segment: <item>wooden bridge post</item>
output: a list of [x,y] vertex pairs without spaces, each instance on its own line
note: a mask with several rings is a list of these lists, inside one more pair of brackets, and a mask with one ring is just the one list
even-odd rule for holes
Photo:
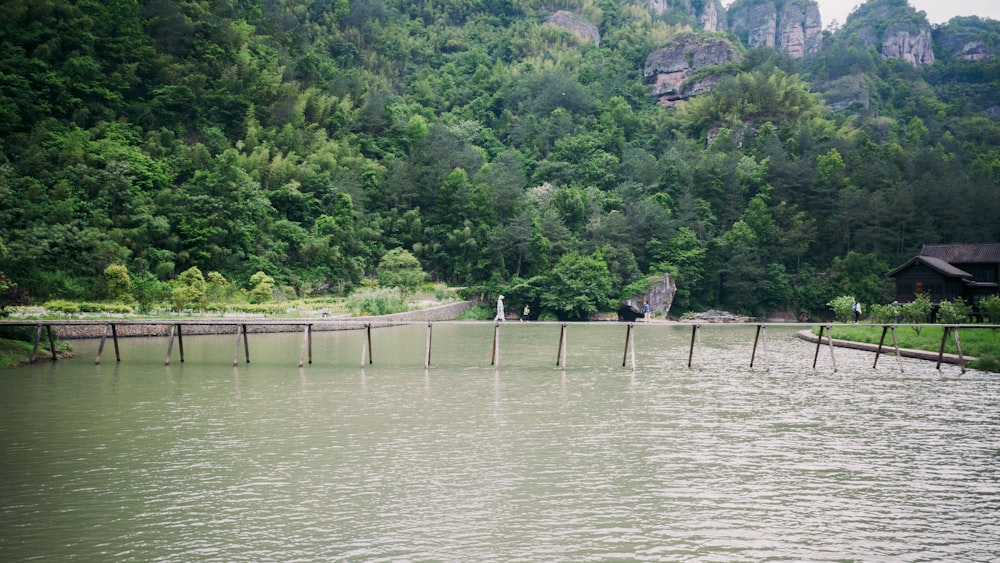
[[182,363],[184,363],[185,359],[182,332],[182,326],[179,322],[176,326],[177,328],[177,335],[179,351],[180,361]]
[[494,334],[491,364],[496,367],[499,367],[499,350],[500,346],[499,337],[499,322],[495,322],[494,329]]
[[812,367],[815,369],[816,367],[819,351],[823,341],[823,335],[824,329],[826,329],[830,351],[832,364],[833,364],[833,371],[837,372],[834,353],[834,347],[832,339],[832,325],[820,325],[820,329],[816,345]]
[[940,370],[940,366],[943,359],[944,350],[949,331],[953,331],[953,335],[956,345],[957,353],[959,358],[959,362],[961,373],[965,374],[964,356],[962,352],[958,332],[958,326],[945,326],[942,338],[936,369]]
[[105,324],[102,333],[95,361],[95,365],[100,364],[101,358],[105,344],[108,331],[109,325]]
[[944,350],[947,338],[949,334],[951,327],[949,326],[943,326],[943,333],[939,351],[938,360],[937,359],[936,369],[939,370],[942,362]]
[[630,343],[631,347],[631,371],[634,372],[636,371],[635,346],[634,338],[635,336],[635,330],[633,330],[631,334],[631,339]]
[[31,361],[33,362],[37,359],[37,355],[39,347],[43,326],[40,322],[37,327],[34,339],[33,351],[30,357]]
[[891,335],[892,335],[897,365],[901,374],[903,371],[900,352],[894,324],[891,327]]
[[765,361],[765,370],[769,372],[769,362],[767,340],[767,326],[759,323],[756,330],[750,363],[750,367],[752,368],[754,364],[758,344],[758,340],[761,340]]
[[112,337],[115,351],[116,359],[116,363],[121,361],[119,345],[117,337],[117,332],[115,323],[111,323]]
[[889,326],[884,324],[883,329],[878,346],[876,350],[875,358],[874,359],[872,368],[875,369],[880,355],[885,337],[888,331]]
[[761,333],[762,325],[757,323],[756,327],[756,331],[753,345],[751,355],[750,363],[750,367],[752,368],[755,360],[755,356],[759,338]]
[[366,325],[365,335],[363,337],[363,342],[361,360],[361,367],[365,367],[365,358],[367,353],[368,365],[372,365],[372,353],[371,330],[371,325],[370,323]]
[[245,355],[246,363],[250,364],[250,358],[248,342],[247,329],[245,324],[241,324],[241,331],[243,336],[243,340]]
[[236,341],[234,359],[234,366],[238,365],[240,343],[241,335],[242,337],[246,358],[246,363],[250,363],[248,343],[245,324],[238,324],[236,332]]
[[624,367],[626,364],[626,360],[628,355],[629,349],[630,338],[632,334],[633,323],[628,323],[627,327],[623,357],[622,366]]
[[692,367],[692,362],[694,351],[696,341],[697,341],[699,352],[699,360],[700,364],[703,364],[703,358],[701,346],[701,328],[700,324],[694,324],[692,327],[692,333],[690,346],[689,350],[688,367]]
[[895,325],[884,325],[874,360],[872,368],[875,369],[882,349],[884,340],[887,332],[891,332],[896,356],[897,365],[901,374],[903,371],[898,344],[898,340],[895,331]]
[[165,365],[169,367],[171,360],[171,355],[176,329],[178,325],[171,325],[171,327],[168,342],[168,344],[165,361]]
[[965,371],[964,358],[959,339],[959,333],[957,325],[953,331],[954,338],[956,345],[957,352],[959,359],[959,363],[962,375]]
[[557,352],[556,366],[562,366],[565,370],[566,350],[566,333],[567,323],[561,323],[560,334]]
[[427,326],[425,342],[425,370],[429,368],[431,357],[432,330],[432,323],[428,322]]
[[833,371],[836,374],[837,370],[834,353],[834,346],[832,336],[832,326],[827,326],[827,333]]
[[305,362],[306,353],[308,347],[309,363],[312,364],[311,339],[311,324],[305,324],[304,328],[302,344],[300,350],[300,355],[299,368],[302,368]]
[[55,346],[53,334],[51,325],[47,325],[46,328],[49,342],[50,346],[50,350],[52,358],[52,362],[57,360],[57,351]]

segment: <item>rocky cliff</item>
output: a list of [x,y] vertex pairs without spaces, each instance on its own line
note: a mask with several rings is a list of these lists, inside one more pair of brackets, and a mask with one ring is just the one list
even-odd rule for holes
[[991,30],[1000,27],[1000,22],[991,22],[975,17],[954,18],[945,25],[934,30],[933,35],[942,55],[970,61],[977,61],[991,58],[997,55],[998,49],[995,41],[989,40],[991,35],[996,36]]
[[718,75],[709,73],[703,74],[695,72],[706,67],[723,65],[729,62],[741,60],[741,55],[735,46],[727,40],[690,34],[685,34],[676,37],[667,45],[647,56],[644,67],[644,78],[646,83],[652,85],[653,93],[662,105],[674,105],[687,98],[709,90],[721,79]]
[[814,0],[738,0],[730,6],[727,15],[729,28],[747,47],[772,47],[789,56],[799,58],[818,52],[822,43],[822,23],[818,6]]
[[665,0],[647,0],[649,10],[655,15],[661,15],[670,10],[679,10],[689,16],[692,21],[696,21],[701,28],[708,32],[727,31],[727,22],[726,11],[721,0],[675,0],[671,1]]
[[561,10],[554,13],[547,18],[546,23],[569,31],[582,41],[591,41],[598,46],[600,45],[600,35],[596,26],[574,13],[567,11]]
[[916,66],[933,63],[935,59],[930,25],[923,12],[918,12],[908,4],[906,0],[870,0],[863,4],[848,17],[846,25],[839,31],[838,35],[854,35],[864,48],[875,47],[884,58],[897,58],[905,60]]

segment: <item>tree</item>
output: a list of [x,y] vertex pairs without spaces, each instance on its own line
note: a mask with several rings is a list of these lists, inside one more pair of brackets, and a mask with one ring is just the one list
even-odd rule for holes
[[181,311],[191,306],[204,307],[206,300],[206,283],[203,275],[199,268],[193,266],[180,274],[177,283],[171,292],[171,297],[175,305],[177,311]]
[[889,270],[888,265],[874,254],[862,254],[851,251],[843,258],[835,257],[832,268],[833,273],[830,279],[830,285],[837,291],[856,296],[864,303],[885,303],[890,300],[892,281],[883,275]]
[[25,288],[19,286],[15,283],[2,272],[0,272],[0,316],[7,316],[6,307],[10,306],[25,305],[30,304],[31,301]]
[[576,252],[571,252],[561,257],[548,276],[548,281],[540,296],[541,309],[554,312],[560,319],[586,319],[592,314],[609,306],[609,297],[611,290],[611,277],[605,262],[599,258],[583,256]]
[[250,282],[251,288],[249,292],[249,298],[251,303],[265,303],[272,300],[275,281],[273,278],[262,271],[258,271],[250,277]]
[[385,254],[379,264],[377,271],[377,277],[381,286],[386,287],[397,287],[405,294],[412,294],[428,276],[422,269],[419,260],[410,252],[401,248],[395,248]]
[[104,276],[107,287],[108,294],[111,298],[124,303],[131,301],[132,297],[130,293],[131,287],[131,280],[127,268],[119,264],[111,264],[106,267],[104,271]]

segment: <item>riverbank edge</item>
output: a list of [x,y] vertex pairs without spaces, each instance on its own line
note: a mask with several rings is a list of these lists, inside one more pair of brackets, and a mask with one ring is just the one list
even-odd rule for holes
[[[923,350],[899,348],[899,356],[937,362],[940,355],[936,352]],[[879,345],[833,338],[833,346],[873,352],[878,352]],[[946,353],[940,356],[942,363],[959,364],[963,361],[967,364],[976,361],[978,357],[963,355],[961,360],[957,354]],[[800,330],[797,334],[800,339],[813,343],[817,342],[818,336],[810,330]],[[891,343],[888,345],[882,344],[882,354],[889,356],[895,355],[895,350]],[[827,339],[824,337],[823,344],[827,345]]]

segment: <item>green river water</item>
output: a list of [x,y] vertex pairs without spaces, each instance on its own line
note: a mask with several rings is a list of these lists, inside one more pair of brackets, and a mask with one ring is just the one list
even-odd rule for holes
[[836,349],[836,372],[826,348],[812,370],[814,345],[795,339],[795,329],[772,328],[750,369],[753,327],[704,327],[702,351],[687,368],[691,327],[661,324],[635,327],[635,371],[624,352],[626,326],[618,323],[569,326],[565,367],[556,367],[560,325],[512,322],[500,327],[499,367],[491,366],[493,325],[471,323],[434,326],[431,367],[425,371],[426,327],[421,324],[372,330],[372,364],[361,367],[362,331],[313,333],[313,364],[298,368],[302,337],[297,333],[249,335],[251,363],[233,366],[234,336],[184,336],[185,362],[165,366],[166,338],[122,339],[120,364],[108,343],[101,365],[94,365],[97,341],[75,341],[76,358],[0,372],[0,561],[693,561],[829,560],[898,561],[997,561],[1000,554],[1000,376],[921,361],[885,357],[872,369],[872,354]]

